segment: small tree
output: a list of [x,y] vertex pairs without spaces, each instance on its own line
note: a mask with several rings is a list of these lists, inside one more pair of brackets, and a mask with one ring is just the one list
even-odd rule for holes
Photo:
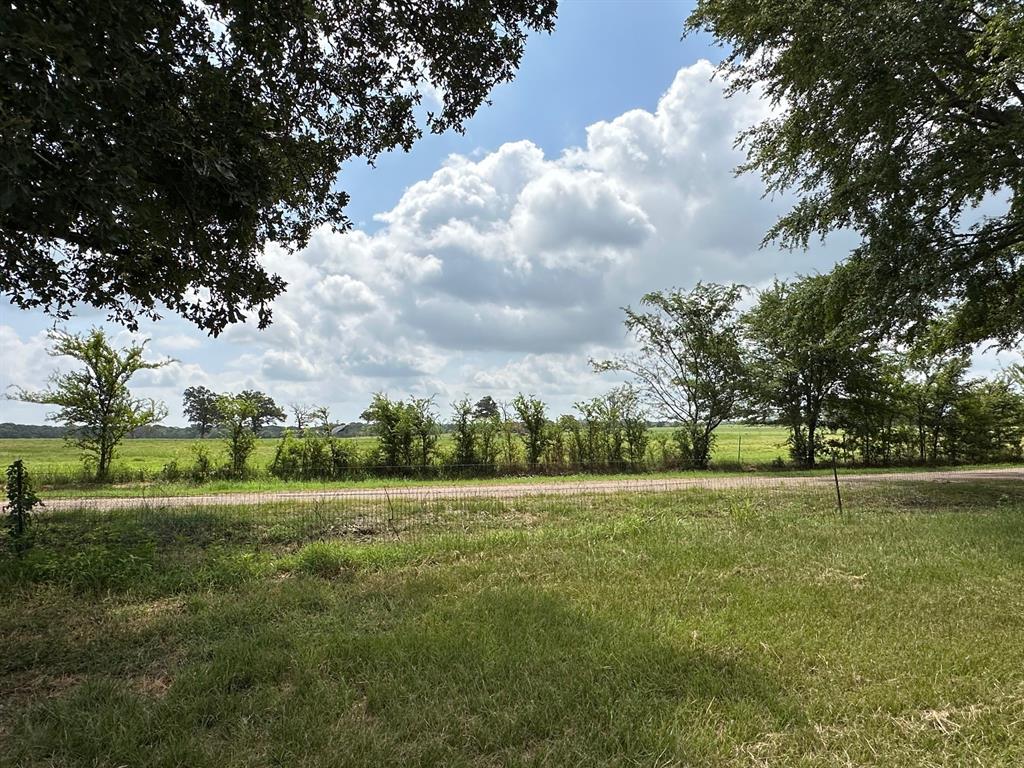
[[634,334],[640,351],[610,360],[592,363],[597,371],[622,371],[632,375],[649,401],[665,418],[682,422],[681,436],[694,467],[707,468],[714,440],[714,431],[723,421],[736,415],[745,390],[745,365],[742,352],[739,319],[736,306],[743,293],[742,286],[699,283],[692,290],[646,293],[640,303],[649,310],[641,313],[625,307],[627,329]]
[[613,390],[609,396],[617,402],[619,415],[626,444],[626,449],[629,462],[635,468],[644,463],[649,437],[649,432],[646,417],[640,395],[634,387],[627,384]]
[[183,408],[184,414],[191,424],[197,431],[201,439],[206,437],[218,422],[217,403],[219,396],[204,386],[194,386],[186,389],[183,394]]
[[361,415],[361,419],[371,424],[373,431],[378,438],[378,449],[381,461],[389,468],[412,464],[413,435],[410,415],[404,403],[390,400],[388,396],[382,393],[376,393],[370,405]]
[[527,397],[520,393],[514,398],[512,405],[525,430],[525,441],[528,464],[532,467],[538,463],[542,455],[549,436],[545,429],[547,421],[545,404],[533,395]]
[[7,468],[6,477],[6,492],[8,500],[6,507],[9,532],[13,542],[15,551],[20,555],[27,549],[30,543],[28,535],[28,527],[33,509],[42,502],[35,493],[22,460],[18,459]]
[[494,416],[494,420],[497,425],[502,457],[507,465],[511,467],[515,465],[519,456],[519,443],[517,436],[523,432],[520,426],[514,419],[515,410],[512,404],[502,402],[498,404],[499,414]]
[[414,437],[418,444],[418,458],[421,466],[426,467],[430,465],[432,456],[436,447],[440,431],[433,397],[429,398],[411,398],[406,407],[409,417]]
[[452,403],[453,415],[454,462],[458,465],[472,465],[477,463],[478,459],[476,447],[476,437],[473,420],[473,407],[468,397],[464,397],[463,399]]
[[21,401],[56,406],[58,410],[46,418],[65,425],[68,430],[68,440],[84,451],[95,464],[95,475],[98,480],[107,480],[116,448],[123,438],[135,429],[157,423],[167,416],[167,408],[162,404],[150,399],[136,399],[131,396],[127,383],[138,371],[161,368],[173,361],[149,362],[143,358],[146,341],[119,350],[111,346],[103,330],[95,329],[84,335],[55,331],[50,334],[52,345],[49,355],[71,357],[84,365],[84,369],[65,374],[55,373],[50,377],[50,385],[46,390],[33,392],[18,388],[10,397]]
[[256,435],[252,428],[256,406],[252,399],[241,395],[221,395],[216,403],[219,416],[219,425],[223,433],[229,456],[231,473],[235,477],[245,476],[247,461],[255,447]]
[[313,418],[312,407],[302,403],[290,403],[289,408],[293,415],[298,433],[302,434],[305,429],[311,422]]
[[479,410],[479,401],[474,409],[472,429],[479,447],[478,457],[481,463],[489,466],[497,463],[499,446],[498,441],[502,431],[502,418],[496,403],[491,400],[494,405],[493,412]]
[[910,353],[908,366],[910,398],[917,436],[918,459],[922,462],[928,461],[936,462],[940,456],[941,440],[951,424],[958,402],[969,386],[966,376],[970,366],[970,355],[965,352],[933,352],[929,350],[915,350]]
[[475,403],[472,415],[474,420],[480,421],[499,416],[499,407],[496,401],[490,395],[486,395]]

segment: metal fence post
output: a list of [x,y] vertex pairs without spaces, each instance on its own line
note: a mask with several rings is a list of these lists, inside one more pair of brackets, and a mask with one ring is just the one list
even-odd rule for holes
[[839,515],[843,517],[843,506],[837,469],[837,460],[835,452],[832,455],[832,464],[838,510]]

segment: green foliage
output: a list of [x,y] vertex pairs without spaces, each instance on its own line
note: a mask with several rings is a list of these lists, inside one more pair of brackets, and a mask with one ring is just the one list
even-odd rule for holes
[[327,480],[344,478],[359,465],[359,455],[343,440],[308,428],[298,437],[288,429],[278,444],[272,461],[269,467],[270,473],[278,478],[292,480]]
[[638,392],[631,385],[624,385],[591,400],[576,403],[575,407],[581,417],[564,416],[558,421],[559,431],[565,434],[570,463],[594,469],[618,467],[627,462],[635,467],[642,466],[646,454],[648,426]]
[[201,439],[206,437],[218,422],[219,416],[217,409],[218,395],[204,386],[193,386],[187,388],[183,394],[183,411],[185,416],[198,433]]
[[547,428],[548,422],[545,404],[533,395],[527,396],[520,393],[512,400],[512,406],[525,431],[524,437],[526,450],[526,457],[528,465],[532,467],[538,464],[548,443],[551,439],[551,435]]
[[495,412],[487,415],[475,407],[472,428],[478,451],[478,457],[481,464],[487,467],[493,467],[498,463],[501,437],[503,430],[503,421],[500,410],[496,408]]
[[[741,135],[748,157],[744,169],[765,177],[769,194],[798,193],[797,205],[767,233],[785,246],[806,247],[813,237],[852,228],[864,237],[850,261],[835,272],[849,295],[847,313],[861,315],[865,324],[916,333],[938,314],[951,311],[953,336],[961,343],[995,338],[1006,347],[1020,338],[1024,322],[1024,274],[1020,257],[1024,242],[1024,175],[1017,150],[1024,140],[1024,11],[1018,0],[961,1],[787,0],[754,3],[747,0],[699,0],[687,28],[709,32],[727,48],[720,69],[727,74],[730,89],[764,93],[775,107],[771,116]],[[985,201],[984,216],[976,207]]]
[[334,185],[342,164],[356,157],[368,160],[399,147],[407,151],[421,134],[422,93],[439,92],[444,104],[424,116],[431,132],[462,128],[496,85],[512,79],[530,33],[554,28],[555,0],[494,0],[462,4],[418,0],[396,4],[364,2],[341,4],[328,0],[288,3],[99,0],[30,2],[5,5],[0,13],[0,32],[5,64],[0,83],[5,129],[0,136],[0,251],[3,255],[0,288],[19,307],[39,307],[63,317],[79,304],[88,303],[135,327],[138,315],[155,316],[160,304],[215,334],[255,309],[260,328],[270,323],[270,304],[286,285],[260,263],[267,242],[300,249],[319,225],[349,228],[343,210],[349,196]]
[[187,481],[194,484],[202,484],[210,481],[218,477],[234,477],[230,467],[218,466],[210,447],[203,442],[190,444],[188,453],[191,457],[190,463],[184,464],[177,455],[163,465],[159,475],[160,480],[173,483],[183,481]]
[[500,415],[500,408],[498,404],[490,395],[486,395],[475,403],[472,416],[474,420],[481,421],[488,419],[492,419]]
[[451,403],[451,407],[453,412],[452,433],[454,448],[452,459],[455,464],[465,466],[477,464],[479,458],[477,454],[477,437],[473,419],[474,409],[467,395],[462,400]]
[[218,398],[217,409],[220,427],[228,453],[232,477],[244,477],[247,471],[247,461],[255,447],[257,436],[252,427],[253,422],[259,418],[258,405],[252,398],[236,395],[223,395]]
[[743,325],[751,350],[752,412],[759,418],[784,424],[790,431],[790,447],[793,458],[801,466],[813,467],[822,446],[820,430],[826,409],[842,392],[847,381],[868,365],[875,347],[866,336],[846,323],[835,319],[829,303],[830,278],[826,276],[803,277],[791,283],[777,282],[759,293],[757,304],[743,316]]
[[421,466],[426,466],[430,464],[435,451],[440,433],[440,427],[433,401],[433,397],[429,398],[411,398],[407,406],[409,415],[410,426],[415,440],[418,445],[418,459]]
[[247,402],[249,406],[249,429],[256,437],[260,437],[268,424],[280,422],[286,420],[286,414],[275,402],[271,397],[260,391],[246,390],[239,393],[238,398]]
[[371,424],[379,442],[380,463],[389,468],[411,467],[417,464],[423,468],[429,465],[435,450],[440,432],[432,398],[412,398],[406,403],[391,400],[382,393],[376,393],[371,404],[360,417]]
[[207,446],[202,444],[194,444],[191,449],[194,459],[192,470],[192,476],[195,481],[200,483],[204,482],[212,477],[214,473],[214,463],[210,452]]
[[381,463],[389,467],[410,466],[413,462],[413,439],[412,420],[410,411],[404,403],[392,401],[384,393],[376,393],[370,406],[362,413],[361,418],[370,423],[377,438]]
[[688,435],[689,454],[694,467],[707,469],[714,443],[714,431],[723,421],[737,416],[744,392],[745,366],[741,347],[737,306],[743,291],[741,286],[698,283],[690,292],[674,291],[647,293],[640,304],[650,311],[638,312],[626,307],[626,328],[635,336],[640,352],[601,362],[592,362],[597,371],[621,371],[631,375],[661,417],[680,422]]
[[43,504],[36,494],[23,462],[19,459],[10,464],[6,471],[6,494],[8,502],[5,508],[8,532],[16,552],[20,555],[31,546],[29,526],[34,508]]
[[137,428],[153,424],[165,418],[167,411],[163,403],[133,398],[128,387],[129,380],[139,371],[158,369],[173,361],[149,362],[143,358],[146,341],[123,349],[112,348],[103,329],[94,329],[85,335],[55,331],[50,334],[52,356],[72,358],[85,366],[82,370],[51,375],[49,389],[36,392],[17,388],[10,397],[26,402],[56,406],[59,410],[47,418],[64,424],[68,431],[68,439],[84,451],[95,466],[95,477],[106,481],[117,446],[123,438]]

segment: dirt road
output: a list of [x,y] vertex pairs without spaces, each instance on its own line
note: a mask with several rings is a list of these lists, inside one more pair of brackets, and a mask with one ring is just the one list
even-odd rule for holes
[[[450,498],[518,498],[522,496],[659,492],[687,489],[717,490],[817,486],[833,483],[832,475],[794,476],[733,475],[700,477],[643,477],[609,480],[588,480],[577,482],[550,480],[533,482],[432,485],[403,485],[387,488],[345,488],[316,490],[239,492],[184,496],[146,495],[118,498],[45,498],[46,509],[52,510],[89,508],[102,511],[141,507],[173,507],[228,506],[324,501],[410,499],[429,501]],[[854,483],[999,481],[1006,482],[1024,482],[1024,467],[951,471],[840,474],[840,484]]]

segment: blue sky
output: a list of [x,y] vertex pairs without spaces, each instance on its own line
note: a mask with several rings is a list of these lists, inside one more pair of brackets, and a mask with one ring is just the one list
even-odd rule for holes
[[[755,288],[775,278],[830,269],[855,242],[841,234],[800,254],[759,247],[763,234],[791,200],[764,200],[760,179],[732,173],[742,156],[732,147],[736,133],[770,113],[756,93],[724,98],[722,79],[712,77],[721,52],[700,36],[680,39],[690,3],[651,0],[625,2],[562,0],[556,32],[532,38],[515,82],[501,86],[461,134],[427,136],[410,151],[380,158],[374,168],[355,162],[344,169],[339,182],[352,196],[349,213],[357,229],[345,235],[317,232],[306,249],[293,255],[268,247],[263,261],[290,282],[288,292],[274,304],[274,326],[260,333],[252,324],[233,327],[213,340],[174,317],[143,325],[138,336],[151,339],[151,354],[179,361],[155,373],[142,373],[136,383],[139,394],[164,400],[171,410],[167,423],[182,424],[180,392],[197,383],[218,391],[265,390],[280,403],[327,404],[337,420],[355,420],[376,390],[399,397],[435,395],[442,414],[463,394],[509,399],[518,391],[537,394],[557,413],[618,383],[590,371],[589,360],[615,354],[628,346],[620,309],[650,290],[690,286],[697,280],[736,281]],[[45,356],[47,317],[4,305],[0,307],[0,349],[9,363],[0,374],[0,386],[40,387],[59,361]],[[0,421],[41,423],[47,412],[40,407],[0,400]],[[68,326],[76,331],[103,323],[103,315],[84,308]],[[120,342],[129,334],[107,325]],[[989,356],[979,366],[997,365]]]
[[379,159],[374,169],[361,162],[352,163],[342,174],[342,186],[354,196],[349,209],[351,219],[364,229],[375,230],[374,213],[392,208],[407,185],[432,173],[448,153],[468,154],[527,138],[552,155],[585,141],[586,126],[638,107],[652,109],[679,68],[703,57],[717,62],[721,55],[710,39],[700,34],[683,38],[683,24],[693,3],[670,0],[561,0],[556,33],[533,35],[515,81],[498,87],[492,94],[492,104],[482,110],[467,124],[465,134],[426,135],[411,153],[397,152]]

